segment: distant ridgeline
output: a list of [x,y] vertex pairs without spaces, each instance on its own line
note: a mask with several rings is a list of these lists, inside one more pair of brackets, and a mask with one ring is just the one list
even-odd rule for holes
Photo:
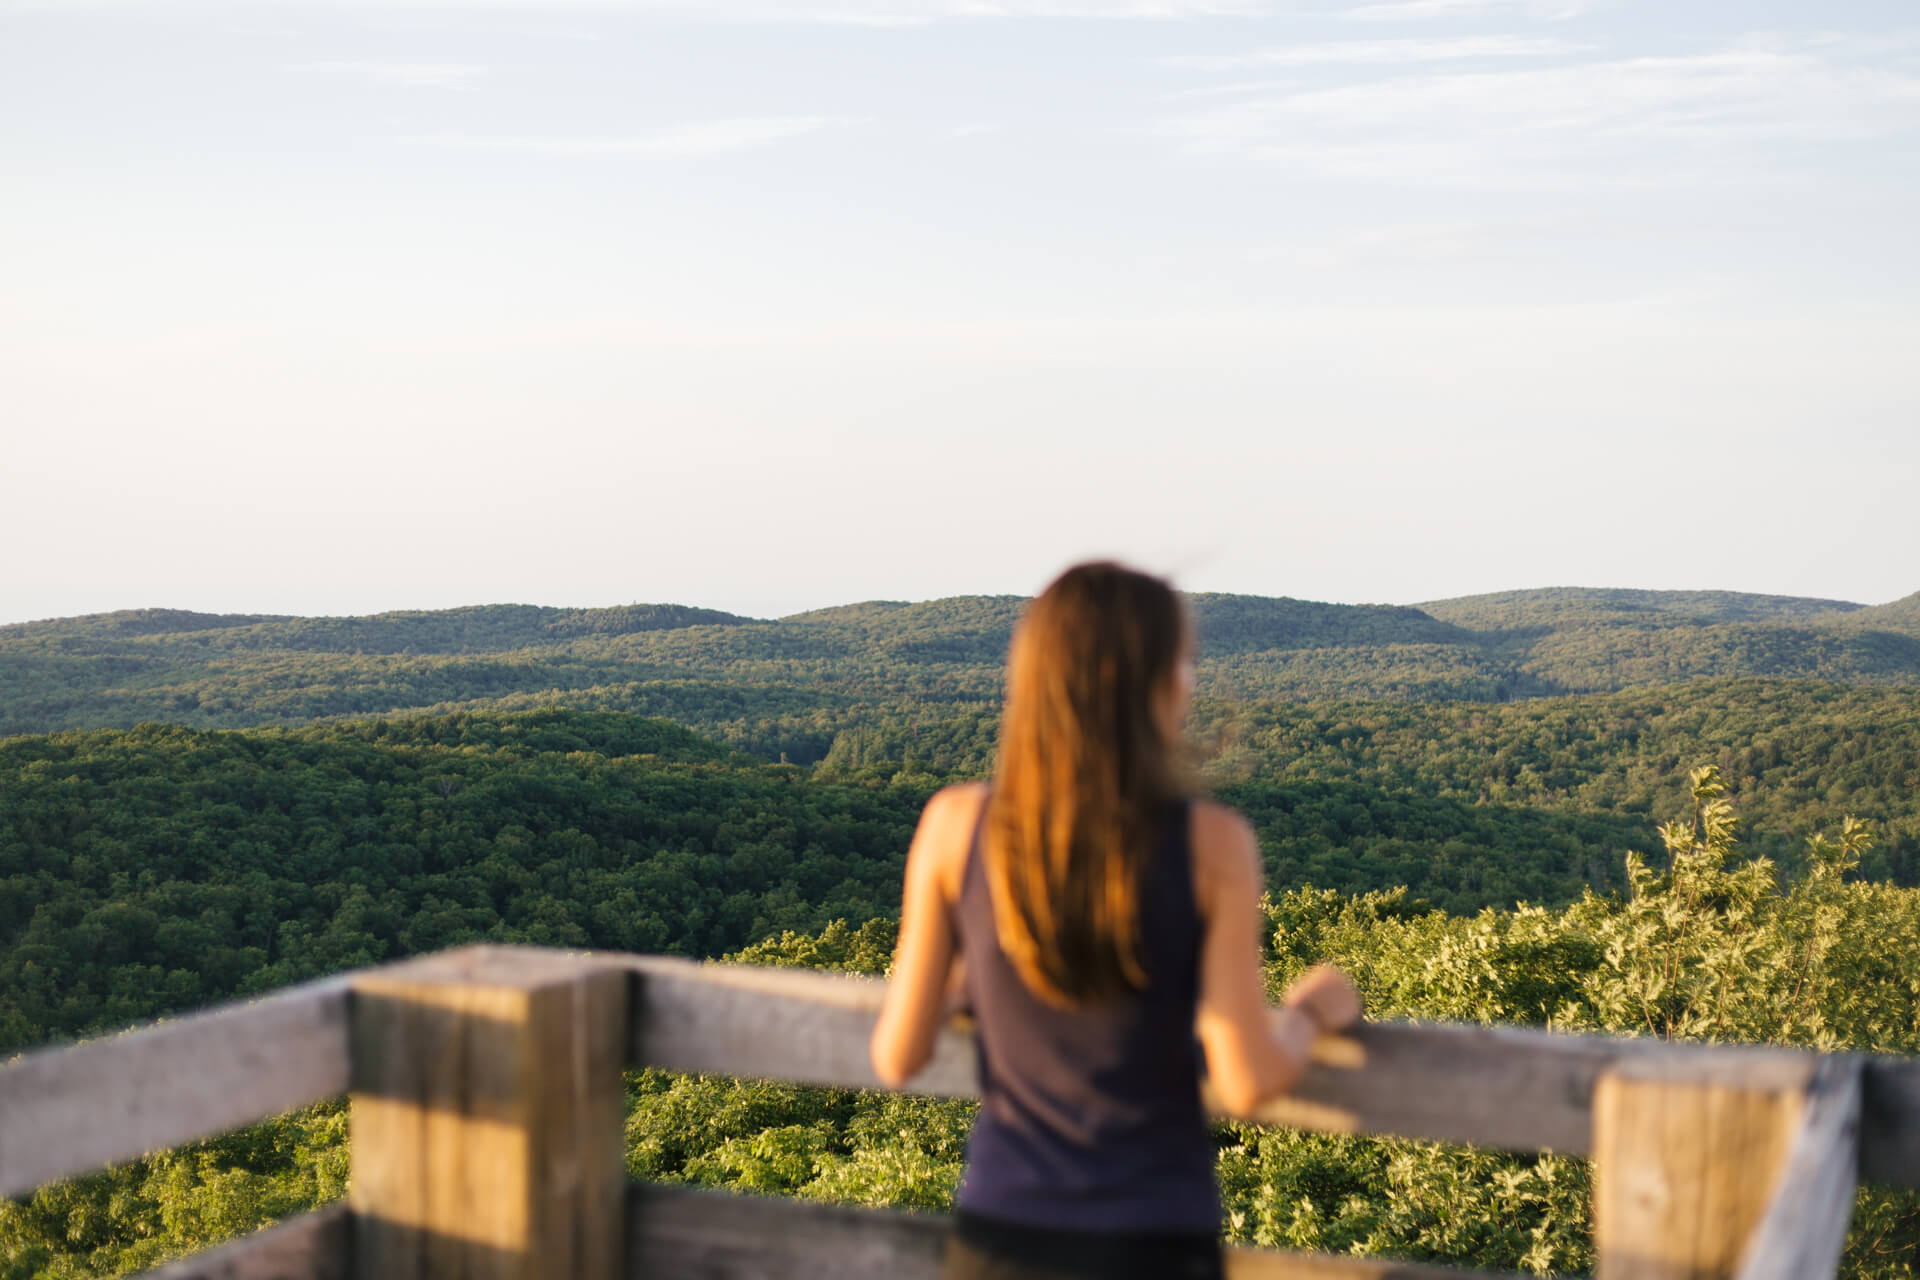
[[[246,727],[415,710],[516,709],[551,703],[669,717],[765,758],[810,764],[827,756],[842,729],[925,721],[936,709],[992,711],[1007,639],[1023,601],[1017,597],[966,597],[911,604],[876,602],[815,611],[769,622],[669,604],[590,610],[503,606],[316,619],[143,610],[0,627],[0,735],[164,721],[204,727]],[[1844,602],[1728,593],[1553,589],[1464,598],[1415,607],[1353,606],[1210,593],[1191,597],[1203,638],[1201,691],[1219,699],[1450,701],[1496,702],[1664,685],[1692,679],[1758,677],[1912,687],[1920,684],[1920,594],[1874,609]]]

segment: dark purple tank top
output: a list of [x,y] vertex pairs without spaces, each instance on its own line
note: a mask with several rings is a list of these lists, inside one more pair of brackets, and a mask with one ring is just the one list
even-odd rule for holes
[[998,944],[980,831],[977,825],[956,913],[967,993],[976,1021],[981,1107],[970,1137],[958,1207],[968,1212],[1027,1225],[1075,1230],[1213,1234],[1218,1230],[1220,1207],[1214,1172],[1215,1152],[1199,1102],[1200,1051],[1193,1033],[1202,929],[1192,891],[1187,809],[1185,802],[1171,807],[1143,875],[1141,937],[1149,984],[1147,990],[1109,1004],[1073,1011],[1057,1009],[1031,994]]

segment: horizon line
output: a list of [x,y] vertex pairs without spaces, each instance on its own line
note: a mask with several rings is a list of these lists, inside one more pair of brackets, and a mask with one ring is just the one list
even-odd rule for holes
[[[228,624],[234,627],[293,621],[355,621],[497,609],[536,609],[563,612],[597,612],[628,608],[678,608],[725,614],[741,623],[777,624],[815,613],[875,605],[903,607],[957,600],[1031,600],[1032,594],[964,592],[911,599],[872,597],[813,606],[778,615],[760,616],[707,605],[667,600],[635,600],[612,604],[543,604],[520,600],[500,600],[434,607],[398,608],[359,613],[288,613],[251,610],[210,610],[161,605],[142,605],[80,613],[0,621],[0,630],[89,620],[144,613],[176,613],[202,618],[242,619]],[[1592,593],[1628,593],[1675,596],[1709,594],[1835,606],[1834,612],[1860,611],[1897,603],[1920,594],[1920,590],[1874,603],[1831,597],[1713,587],[1643,587],[1554,584],[1540,586],[1504,588],[1410,601],[1340,601],[1242,591],[1181,589],[1180,594],[1187,597],[1226,597],[1322,605],[1339,608],[1412,608],[1519,595],[1565,592]],[[737,625],[731,622],[688,625]]]

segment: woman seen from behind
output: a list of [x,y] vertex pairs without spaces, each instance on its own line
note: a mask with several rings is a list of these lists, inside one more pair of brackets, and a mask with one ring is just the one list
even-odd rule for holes
[[1305,1070],[1314,1038],[1358,1019],[1360,1002],[1345,976],[1324,967],[1301,977],[1276,1011],[1265,1003],[1258,904],[1264,880],[1251,827],[1232,809],[1197,797],[1183,767],[1180,734],[1193,688],[1193,634],[1179,597],[1165,581],[1107,562],[1071,567],[1030,604],[1013,637],[996,770],[991,783],[946,787],[927,803],[909,851],[894,973],[870,1049],[876,1074],[897,1088],[925,1064],[941,1023],[961,1003],[975,1015],[981,1097],[946,1260],[947,1280],[1077,1277],[1217,1277],[1222,1273],[1213,1147],[1199,1099],[1202,1064],[1218,1103],[1237,1115],[1290,1088]]

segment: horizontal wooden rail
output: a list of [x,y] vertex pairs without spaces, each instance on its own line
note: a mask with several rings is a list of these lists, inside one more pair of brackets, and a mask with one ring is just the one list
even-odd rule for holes
[[1920,1187],[1920,1060],[1868,1055],[1862,1061],[1858,1179],[1864,1183]]
[[337,1204],[281,1223],[142,1274],[140,1280],[349,1280],[352,1269],[352,1218],[345,1204]]
[[[632,1020],[631,1061],[636,1065],[843,1087],[881,1089],[868,1058],[868,1041],[886,991],[885,980],[796,969],[700,963],[664,957],[622,957],[638,975]],[[962,1018],[939,1031],[930,1063],[911,1082],[910,1091],[931,1096],[972,1097],[978,1093],[971,1024]]]
[[[50,1181],[235,1128],[346,1091],[349,1082],[348,1011],[354,975],[342,975],[263,998],[68,1047],[34,1051],[0,1067],[0,1195],[18,1196]],[[1648,1056],[1709,1054],[1731,1061],[1812,1059],[1798,1050],[1672,1044],[1646,1039],[1562,1035],[1508,1028],[1372,1023],[1320,1043],[1316,1065],[1294,1094],[1261,1110],[1261,1121],[1327,1131],[1397,1135],[1510,1149],[1590,1153],[1593,1084],[1609,1065]],[[702,963],[663,957],[598,955],[634,974],[631,1059],[635,1064],[844,1087],[877,1088],[865,1046],[886,989],[881,980],[805,971]],[[1920,1061],[1866,1056],[1861,1062],[1858,1177],[1861,1182],[1920,1187]],[[932,1060],[910,1087],[934,1096],[971,1097],[976,1087],[971,1027],[958,1018],[940,1033]]]
[[[1390,1135],[1516,1150],[1591,1154],[1594,1085],[1607,1068],[1628,1061],[1671,1059],[1744,1070],[1810,1071],[1818,1055],[1795,1049],[1687,1044],[1622,1037],[1564,1035],[1524,1029],[1370,1022],[1317,1045],[1315,1066],[1292,1094],[1260,1109],[1261,1122],[1333,1132]],[[657,957],[621,957],[640,977],[635,993],[633,1061],[638,1065],[858,1088],[879,1088],[867,1059],[866,1042],[885,992],[885,982],[802,970],[707,964]],[[1862,1070],[1861,1180],[1920,1187],[1920,1062],[1868,1057]],[[961,1018],[941,1032],[931,1062],[908,1086],[913,1092],[952,1097],[976,1096],[974,1050],[969,1026]]]
[[[696,1277],[700,1280],[937,1280],[945,1240],[953,1228],[948,1215],[841,1207],[790,1199],[754,1197],[676,1187],[633,1185],[628,1192],[628,1280],[658,1280],[662,1277]],[[1385,1260],[1238,1248],[1228,1250],[1226,1273],[1230,1280],[1494,1280],[1486,1273]]]
[[234,1005],[71,1046],[33,1051],[0,1067],[0,1196],[19,1196],[51,1181],[210,1136],[346,1092],[349,1078],[348,1029],[349,975],[291,988],[253,1003]]
[[[627,1190],[627,1244],[624,1275],[638,1280],[936,1280],[952,1219],[944,1215],[855,1208],[673,1187],[630,1185]],[[144,1274],[143,1280],[347,1280],[351,1273],[352,1223],[345,1206],[335,1205]],[[1226,1272],[1230,1280],[1498,1280],[1485,1273],[1387,1260],[1229,1248]]]

